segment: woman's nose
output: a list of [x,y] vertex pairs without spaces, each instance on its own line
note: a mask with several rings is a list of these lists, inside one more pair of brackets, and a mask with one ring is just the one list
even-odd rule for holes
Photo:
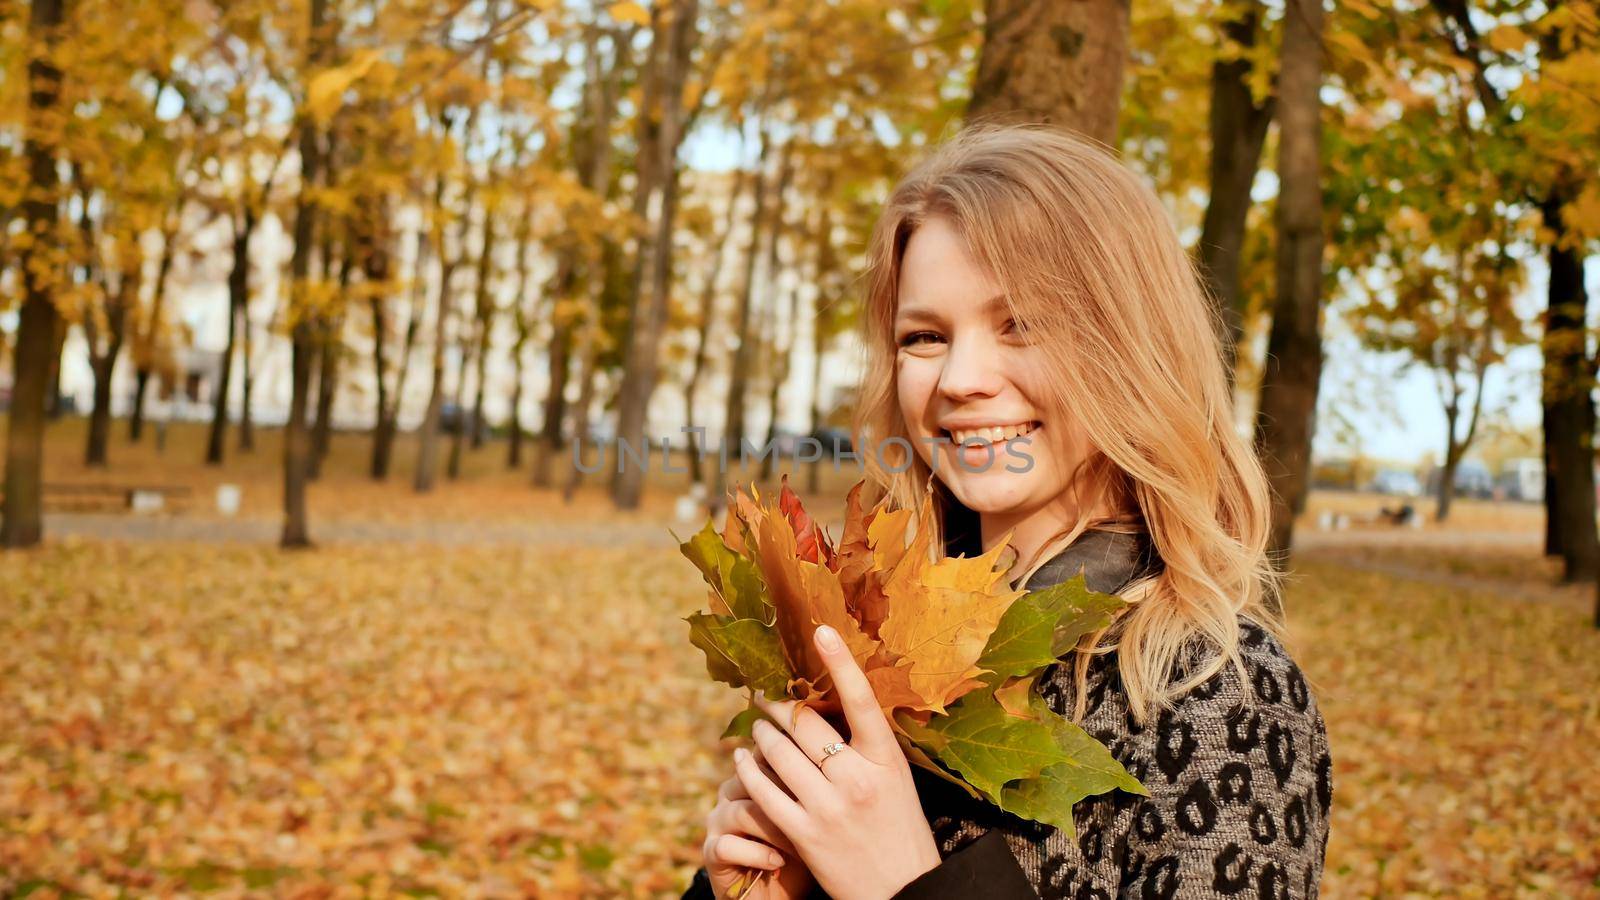
[[997,348],[983,345],[982,341],[971,339],[959,340],[952,341],[946,356],[938,387],[939,391],[949,399],[956,400],[995,395],[1003,388],[1004,378],[999,370]]

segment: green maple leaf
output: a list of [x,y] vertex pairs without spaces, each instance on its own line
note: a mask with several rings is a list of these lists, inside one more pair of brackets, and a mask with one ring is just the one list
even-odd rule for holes
[[1110,623],[1113,614],[1127,604],[1119,597],[1089,590],[1081,573],[1068,581],[1026,594],[1013,603],[998,623],[978,661],[979,666],[994,673],[984,677],[992,686],[1010,677],[1027,674],[1052,663],[1075,646],[1081,637]]
[[1035,777],[1052,765],[1070,761],[1071,757],[1059,746],[1049,724],[1037,719],[1018,718],[1007,713],[991,694],[982,691],[966,696],[949,708],[948,714],[932,716],[927,725],[920,725],[908,717],[899,717],[900,725],[913,740],[960,775],[971,785],[998,803],[1005,783]]
[[767,597],[766,587],[754,562],[729,548],[708,518],[705,526],[688,540],[680,543],[679,549],[700,571],[705,581],[722,600],[734,618],[766,620],[771,619],[771,604]]
[[756,721],[764,718],[772,721],[759,709],[753,706],[740,712],[733,717],[720,736],[722,738],[739,737],[748,738],[752,736],[752,727]]
[[757,619],[747,619],[699,613],[684,618],[690,624],[690,641],[705,653],[708,672],[712,678],[735,687],[748,687],[762,691],[768,699],[779,700],[788,699],[788,685],[793,678],[778,635],[774,628]]
[[1051,710],[1042,698],[1034,696],[1030,709],[1052,734],[1056,745],[1068,759],[1044,768],[1037,776],[1004,786],[999,798],[999,806],[1012,814],[1057,827],[1070,836],[1076,836],[1072,808],[1081,799],[1120,789],[1148,797],[1148,790],[1117,761],[1106,747],[1079,727]]

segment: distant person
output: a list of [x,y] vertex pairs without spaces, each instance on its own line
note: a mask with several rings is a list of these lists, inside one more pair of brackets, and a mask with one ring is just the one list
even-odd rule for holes
[[[1266,554],[1270,518],[1268,483],[1252,451],[1237,434],[1212,312],[1193,267],[1154,191],[1097,145],[1043,126],[968,129],[917,166],[888,197],[871,240],[863,329],[868,355],[854,431],[874,489],[897,507],[913,508],[931,481],[939,511],[934,545],[948,555],[986,551],[1011,532],[1017,585],[1039,590],[1085,571],[1090,588],[1122,594],[1130,604],[1114,623],[1068,652],[1040,679],[1042,699],[1108,745],[1151,796],[1116,791],[1075,805],[1076,836],[1006,814],[906,760],[849,657],[819,644],[852,717],[849,742],[809,708],[783,729],[757,725],[757,752],[732,763],[708,817],[703,863],[686,898],[723,897],[746,866],[768,871],[748,897],[1080,898],[1308,897],[1317,894],[1329,831],[1331,758],[1323,716],[1265,601],[1278,587]],[[916,453],[880,458],[889,437],[902,438]]]

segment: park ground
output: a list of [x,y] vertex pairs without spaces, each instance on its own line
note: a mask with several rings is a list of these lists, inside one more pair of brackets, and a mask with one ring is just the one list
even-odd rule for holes
[[[705,600],[697,573],[674,550],[672,509],[683,475],[658,477],[639,512],[613,513],[596,483],[566,502],[505,468],[503,443],[470,453],[461,478],[419,498],[410,489],[406,440],[390,484],[365,479],[362,436],[341,434],[310,500],[314,551],[276,550],[279,447],[275,431],[219,469],[200,466],[201,430],[174,425],[163,450],[126,444],[119,422],[108,471],[81,467],[82,423],[68,420],[51,427],[46,481],[59,484],[186,485],[188,501],[159,514],[55,513],[42,549],[0,554],[0,896],[676,896],[696,868],[703,816],[730,763],[716,735],[742,699],[708,679],[680,620]],[[1593,588],[1563,587],[1539,553],[1543,514],[1534,506],[1460,502],[1448,528],[1397,529],[1362,523],[1382,498],[1314,494],[1289,590],[1290,648],[1310,678],[1328,725],[1334,760],[1334,804],[1323,897],[1600,897],[1600,786],[1593,761],[1600,742],[1600,632],[1593,629]],[[217,515],[212,499],[219,484],[240,485],[244,502],[235,517]],[[1319,533],[1313,524],[1324,509],[1352,513],[1350,530]],[[854,476],[830,476],[815,507],[827,511]]]

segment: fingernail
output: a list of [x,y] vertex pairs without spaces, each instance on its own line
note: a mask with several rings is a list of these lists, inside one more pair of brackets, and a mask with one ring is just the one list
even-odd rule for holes
[[769,862],[774,867],[781,867],[783,864],[783,858],[778,854],[774,852],[769,854]]
[[820,625],[816,630],[818,641],[822,648],[830,652],[837,651],[842,645],[838,633],[828,625]]
[[741,763],[745,762],[749,755],[749,751],[742,747],[735,749],[734,754],[735,760],[737,763]]

